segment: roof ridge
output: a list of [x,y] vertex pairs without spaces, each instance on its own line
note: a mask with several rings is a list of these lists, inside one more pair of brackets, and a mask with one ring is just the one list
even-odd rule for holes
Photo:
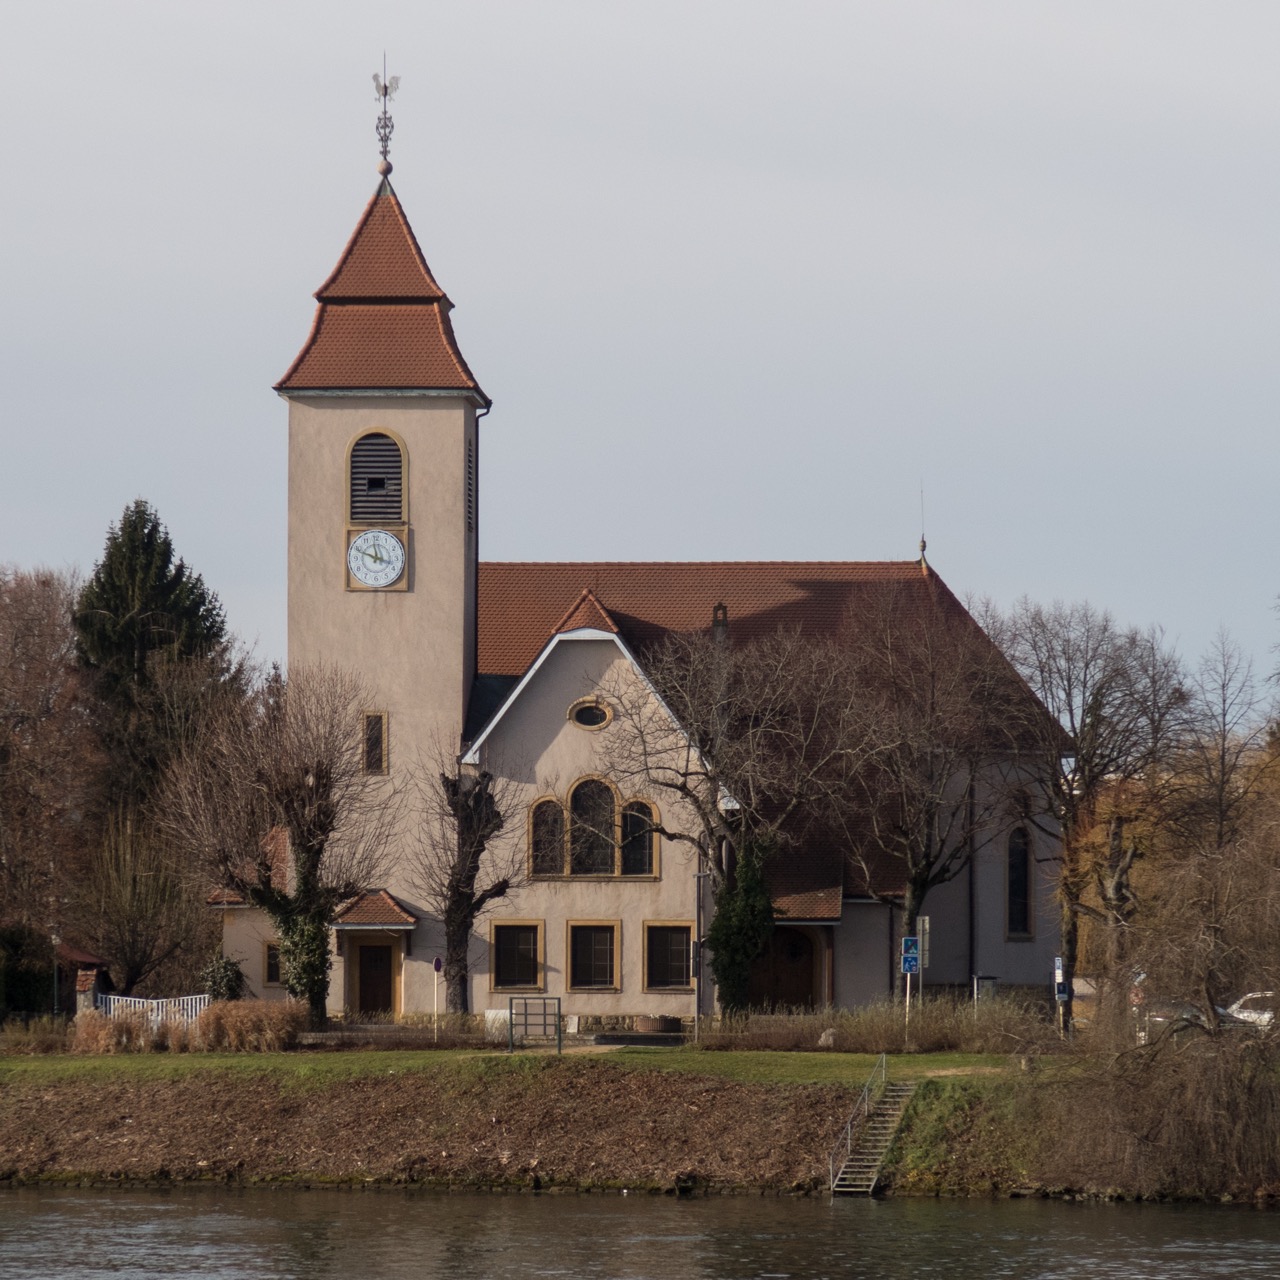
[[486,566],[501,567],[555,566],[565,568],[590,567],[644,567],[667,568],[720,566],[765,567],[811,565],[821,567],[846,566],[870,567],[875,566],[891,566],[905,569],[920,570],[919,559],[899,560],[778,560],[484,560],[479,563]]

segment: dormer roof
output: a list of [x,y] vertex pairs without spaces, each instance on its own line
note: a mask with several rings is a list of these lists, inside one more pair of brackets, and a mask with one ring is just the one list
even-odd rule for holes
[[464,394],[486,407],[490,403],[468,367],[458,347],[449,317],[452,304],[435,280],[394,190],[385,177],[367,206],[334,269],[315,294],[318,305],[309,338],[275,389],[285,395],[309,392],[409,391]]
[[553,634],[559,634],[586,628],[618,634],[619,630],[618,626],[600,603],[592,591],[588,588],[583,590],[579,597],[553,629]]

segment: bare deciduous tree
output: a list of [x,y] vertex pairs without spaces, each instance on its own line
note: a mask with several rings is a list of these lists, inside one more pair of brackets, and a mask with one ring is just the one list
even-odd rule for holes
[[0,921],[46,932],[64,927],[63,903],[80,868],[80,825],[91,802],[98,755],[88,724],[88,693],[83,675],[76,668],[71,612],[81,587],[74,574],[42,570],[28,572],[0,566]]
[[[1061,909],[1061,947],[1069,997],[1078,959],[1081,916],[1091,912],[1113,933],[1107,948],[1113,954],[1123,949],[1123,935],[1134,912],[1132,868],[1143,847],[1133,838],[1141,818],[1155,798],[1160,765],[1178,741],[1187,699],[1181,666],[1156,629],[1121,628],[1110,615],[1087,604],[1039,606],[1023,598],[1004,618],[991,610],[983,620],[1053,719],[1027,727],[1029,752],[1038,758],[1033,772],[1044,784],[1039,821],[1060,831],[1059,893]],[[1086,899],[1091,888],[1096,888],[1101,909],[1090,907]],[[1064,1013],[1069,1024],[1073,1008],[1069,998]],[[1105,837],[1098,839],[1099,823],[1105,824]]]
[[421,768],[416,800],[417,828],[412,848],[410,874],[413,885],[442,921],[445,932],[446,1005],[449,1012],[469,1013],[469,946],[475,922],[491,904],[513,892],[523,881],[527,870],[523,831],[517,832],[507,823],[516,806],[515,785],[487,771],[469,772],[462,770],[443,752],[437,752],[430,766]]
[[864,697],[851,675],[847,651],[829,639],[786,630],[740,644],[730,643],[727,622],[722,613],[709,633],[673,636],[644,655],[644,667],[652,686],[639,678],[619,679],[608,695],[619,711],[608,749],[610,773],[637,791],[665,799],[663,836],[692,850],[712,881],[716,914],[711,927],[712,967],[723,1008],[746,1006],[751,967],[764,951],[772,926],[772,909],[763,881],[767,862],[816,831],[838,825],[870,747]]
[[121,994],[128,994],[184,949],[208,935],[203,926],[208,913],[200,894],[177,860],[171,844],[159,837],[137,811],[127,805],[108,814],[102,846],[93,863],[86,882],[77,894],[80,919],[94,949],[111,961]]
[[856,683],[865,696],[870,755],[857,772],[858,797],[846,811],[850,821],[849,840],[868,886],[874,893],[877,883],[901,881],[902,932],[912,935],[929,891],[955,878],[968,866],[980,842],[1024,815],[1034,780],[1026,740],[1047,718],[997,647],[952,596],[939,590],[905,592],[890,586],[870,597],[851,626],[848,641]]
[[231,703],[215,712],[199,739],[187,745],[171,769],[160,815],[169,836],[215,884],[236,893],[271,917],[279,933],[282,979],[291,994],[308,1002],[314,1023],[324,1023],[330,969],[329,928],[338,905],[353,895],[377,886],[385,874],[388,842],[400,824],[402,797],[388,778],[366,774],[361,711],[372,699],[358,677],[337,668],[295,666],[287,681],[275,673],[242,702]]

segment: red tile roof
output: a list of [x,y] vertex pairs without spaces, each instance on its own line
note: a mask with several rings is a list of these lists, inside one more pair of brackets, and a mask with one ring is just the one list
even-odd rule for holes
[[588,592],[628,641],[642,648],[671,632],[688,632],[708,628],[715,604],[726,604],[731,634],[737,639],[771,634],[780,627],[801,626],[816,633],[835,632],[856,618],[859,599],[888,584],[903,586],[905,607],[915,598],[920,609],[941,607],[964,614],[963,608],[938,577],[915,561],[897,562],[490,562],[479,565],[478,670],[487,675],[521,676],[552,634],[562,630]]
[[781,850],[766,863],[764,875],[778,920],[839,920],[842,912],[843,884],[843,852],[833,849],[806,848],[801,850]]
[[384,889],[369,890],[348,902],[336,914],[335,921],[336,925],[376,928],[414,926],[418,918],[409,911],[392,895]]
[[390,389],[471,391],[484,405],[489,403],[458,349],[449,318],[451,304],[434,279],[395,193],[385,179],[363,214],[334,270],[315,295],[319,304],[307,342],[275,389],[280,391]]
[[576,602],[553,629],[553,635],[584,628],[592,628],[617,634],[619,629],[616,624],[599,602],[590,589],[585,589]]

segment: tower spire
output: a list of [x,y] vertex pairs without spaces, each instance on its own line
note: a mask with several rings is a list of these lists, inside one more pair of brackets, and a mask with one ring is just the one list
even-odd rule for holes
[[394,123],[388,109],[388,103],[398,90],[399,76],[388,77],[386,73],[386,57],[384,53],[382,74],[374,73],[373,78],[377,98],[380,102],[382,109],[375,126],[377,136],[380,142],[381,160],[377,167],[379,174],[385,178],[391,173],[393,167],[389,159],[389,146],[394,127]]

